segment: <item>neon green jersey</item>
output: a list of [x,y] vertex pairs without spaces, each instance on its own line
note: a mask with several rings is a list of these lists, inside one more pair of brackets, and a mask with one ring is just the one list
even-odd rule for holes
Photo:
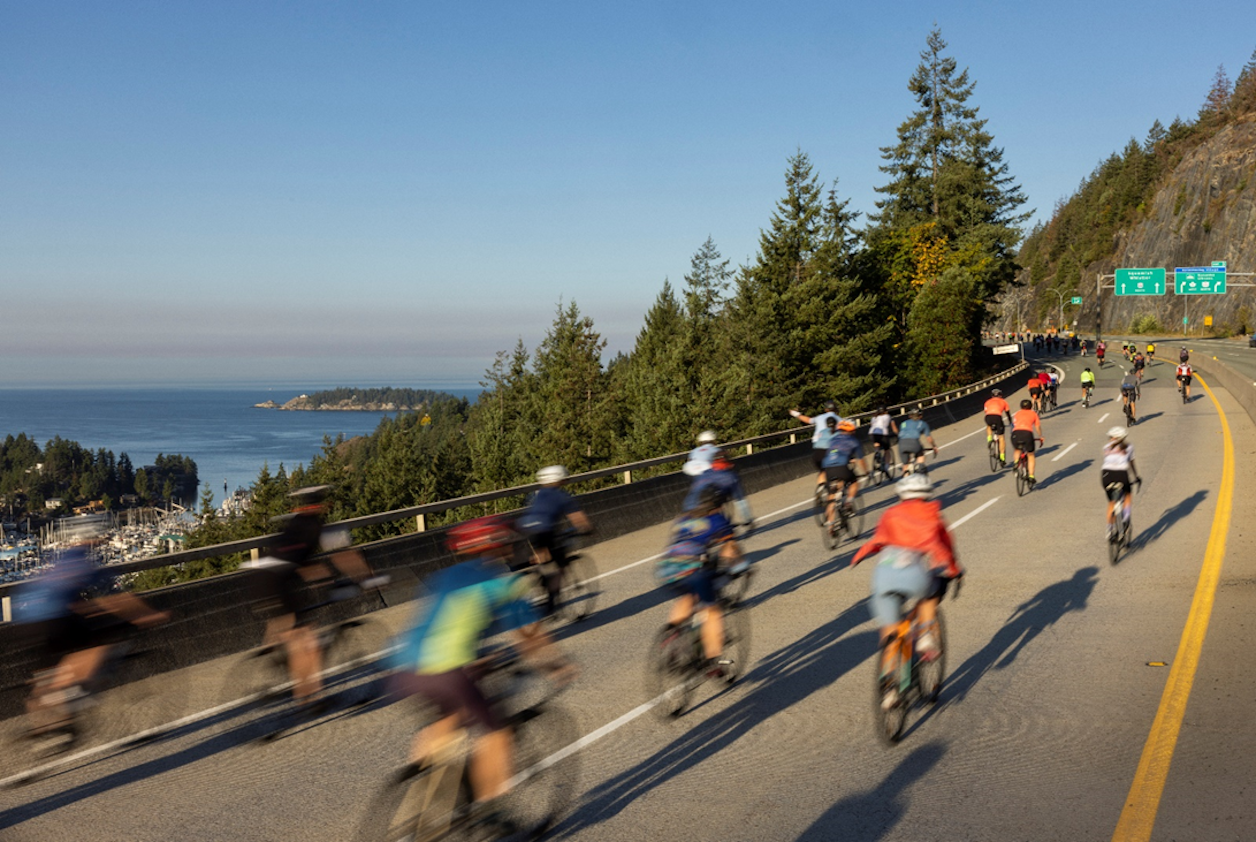
[[1080,375],[1080,381],[1082,385],[1093,385],[1095,382],[1094,372],[1083,371]]

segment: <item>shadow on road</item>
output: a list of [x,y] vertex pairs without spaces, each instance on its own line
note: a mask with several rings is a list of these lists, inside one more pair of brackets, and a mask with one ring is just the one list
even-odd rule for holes
[[986,486],[999,480],[1004,474],[1006,469],[1002,469],[996,473],[989,473],[978,478],[963,483],[952,489],[943,489],[947,483],[943,480],[938,481],[935,486],[940,492],[934,496],[942,503],[944,509],[951,507],[962,502]]
[[943,703],[948,704],[960,700],[991,670],[1000,670],[1010,665],[1025,648],[1040,634],[1070,613],[1085,610],[1087,601],[1097,583],[1098,567],[1088,566],[1076,571],[1072,578],[1049,585],[1029,600],[1017,607],[1001,628],[983,648],[971,656],[948,677],[943,692]]
[[883,838],[899,823],[907,808],[906,791],[929,773],[945,754],[946,748],[942,743],[932,742],[914,750],[875,788],[843,799],[835,803],[806,830],[799,836],[797,842],[829,842],[836,839],[845,842],[874,842]]
[[1049,476],[1037,482],[1036,491],[1054,485],[1070,477],[1083,471],[1093,463],[1094,459],[1087,459],[1081,462],[1076,463],[1062,470],[1054,472]]
[[[759,725],[838,681],[842,676],[871,661],[877,650],[878,634],[872,626],[866,597],[849,607],[830,622],[758,660],[741,682],[728,690],[727,695],[740,696],[725,709],[696,722],[683,715],[676,723],[654,722],[655,728],[675,727],[676,738],[649,757],[590,790],[577,812],[557,829],[560,835],[598,826],[644,796],[733,746]],[[700,697],[715,692],[712,684],[705,684],[697,691]],[[869,688],[873,676],[869,665]]]
[[1163,415],[1163,412],[1157,412],[1153,413],[1139,416],[1137,419],[1138,424],[1142,424],[1150,420],[1154,419]]
[[1164,511],[1154,523],[1135,538],[1130,547],[1131,550],[1140,549],[1160,538],[1176,523],[1189,515],[1202,503],[1207,499],[1208,494],[1207,490],[1200,490]]

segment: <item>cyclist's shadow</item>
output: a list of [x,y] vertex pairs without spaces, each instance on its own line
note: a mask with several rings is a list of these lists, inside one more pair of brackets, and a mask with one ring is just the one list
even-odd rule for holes
[[852,842],[873,842],[886,836],[900,821],[906,812],[909,800],[905,796],[909,788],[927,775],[945,754],[945,745],[935,741],[919,747],[906,756],[882,782],[874,788],[844,798],[836,802],[797,838],[796,842],[828,842],[832,840],[848,840]]
[[1135,538],[1131,545],[1130,549],[1140,549],[1163,536],[1175,523],[1191,514],[1208,496],[1208,491],[1198,489],[1195,493],[1170,508],[1165,510],[1154,523]]
[[1037,636],[1070,613],[1084,610],[1097,581],[1099,569],[1093,565],[1076,570],[1072,578],[1046,586],[1029,600],[1018,606],[1002,627],[982,649],[972,655],[947,677],[942,696],[945,705],[960,700],[991,670],[1000,670],[1010,665]]

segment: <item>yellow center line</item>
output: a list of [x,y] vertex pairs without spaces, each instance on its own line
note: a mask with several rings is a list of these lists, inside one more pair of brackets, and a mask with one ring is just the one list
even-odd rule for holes
[[1150,839],[1156,816],[1195,676],[1213,605],[1225,551],[1226,540],[1231,516],[1234,477],[1232,437],[1226,416],[1213,392],[1196,371],[1195,377],[1209,395],[1220,417],[1224,448],[1221,480],[1217,505],[1203,563],[1191,607],[1155,718],[1139,762],[1132,785],[1112,838],[1113,842],[1145,842]]

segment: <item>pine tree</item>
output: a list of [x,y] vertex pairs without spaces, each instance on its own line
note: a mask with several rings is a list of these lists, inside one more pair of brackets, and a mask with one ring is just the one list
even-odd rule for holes
[[1232,93],[1232,85],[1223,65],[1220,65],[1215,74],[1207,96],[1200,110],[1198,117],[1198,123],[1205,125],[1217,125],[1224,121],[1229,111],[1229,105]]
[[1256,50],[1254,50],[1252,56],[1240,72],[1235,82],[1230,105],[1235,114],[1245,114],[1256,110]]
[[[690,403],[694,372],[687,355],[688,329],[686,314],[667,281],[645,317],[645,323],[637,338],[631,355],[613,367],[616,392],[632,397],[623,405],[624,431],[616,445],[616,461],[633,461],[684,449],[690,440]],[[703,292],[691,292],[688,297],[702,314],[708,311]]]

